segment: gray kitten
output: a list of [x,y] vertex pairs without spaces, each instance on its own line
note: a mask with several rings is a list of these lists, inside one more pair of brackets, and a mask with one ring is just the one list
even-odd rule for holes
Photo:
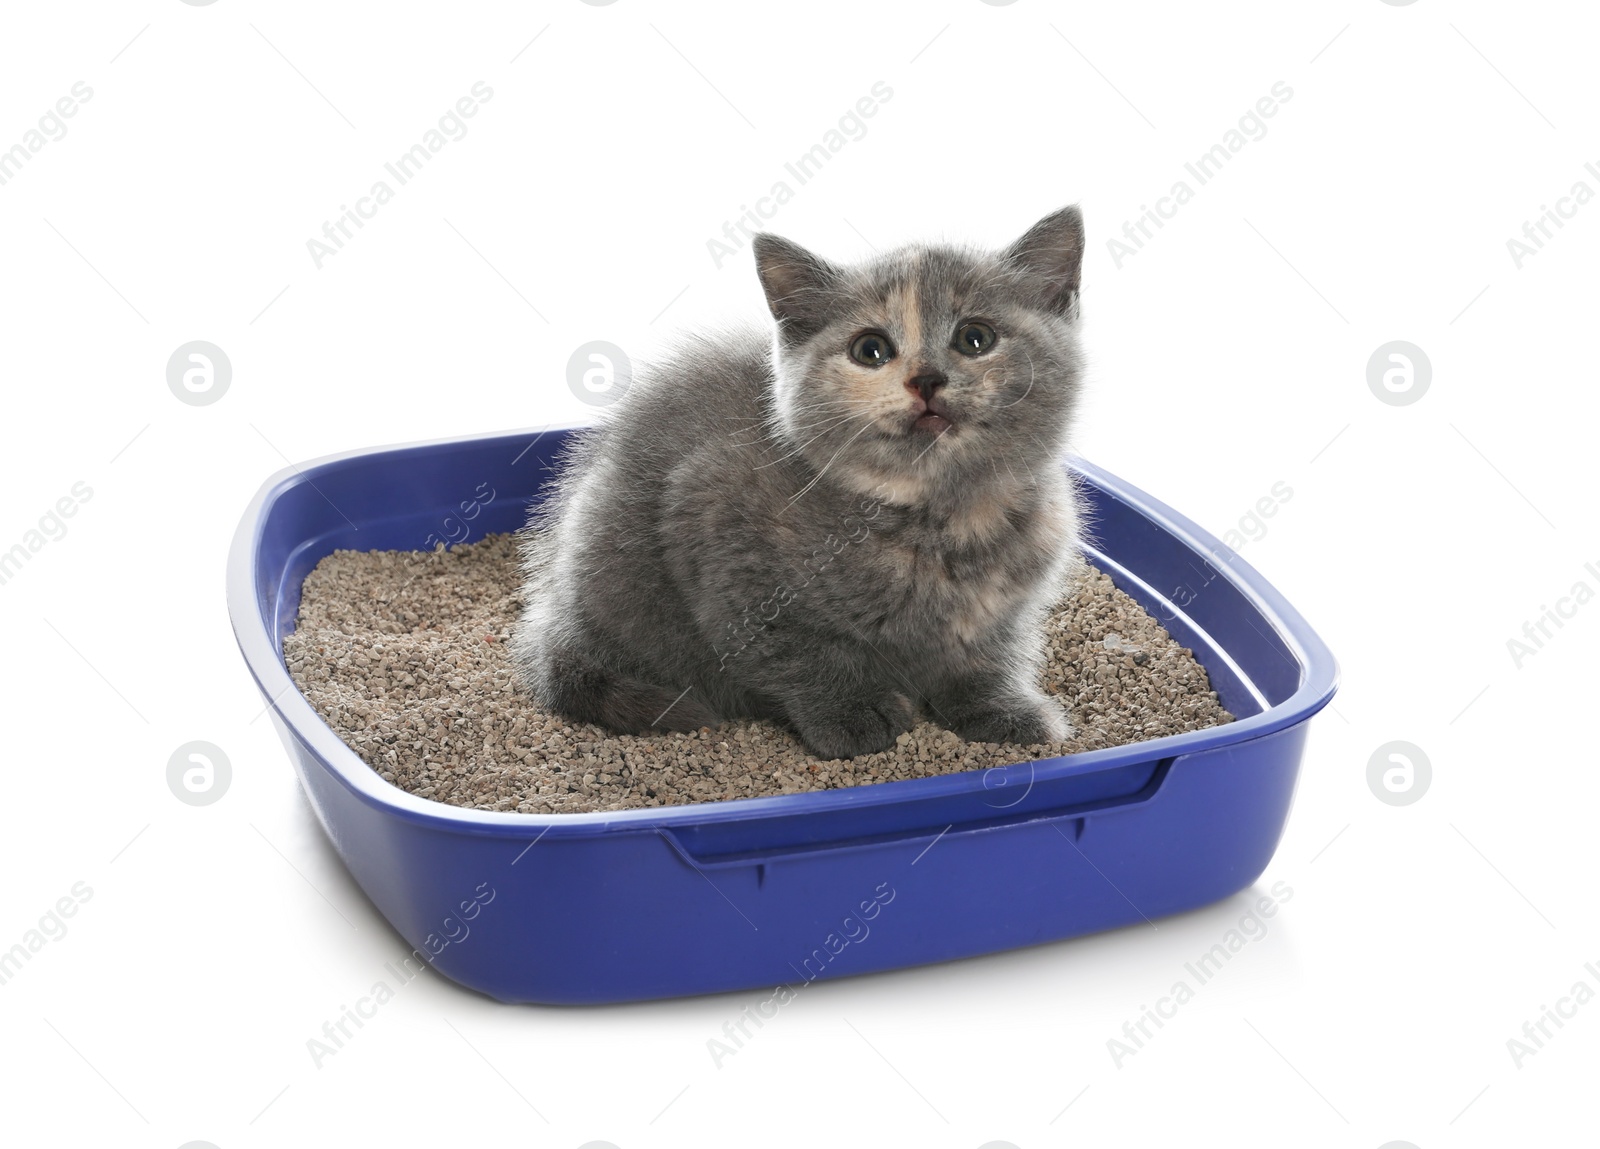
[[623,732],[689,730],[737,716],[787,723],[819,758],[840,758],[884,750],[926,710],[929,717],[969,740],[1033,745],[1069,736],[1068,716],[1037,684],[1043,657],[1042,620],[1078,557],[1079,508],[1062,461],[1082,368],[1076,334],[1084,224],[1076,206],[1049,215],[1001,253],[916,245],[852,266],[835,265],[776,235],[757,235],[753,253],[776,329],[697,335],[624,394],[606,422],[577,436],[553,491],[522,536],[527,608],[511,640],[517,672],[543,705],[566,717]]

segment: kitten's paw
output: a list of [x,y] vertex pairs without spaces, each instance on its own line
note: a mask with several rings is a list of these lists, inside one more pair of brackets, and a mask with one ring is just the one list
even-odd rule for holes
[[797,731],[809,751],[823,759],[849,758],[884,750],[892,746],[899,735],[910,730],[916,721],[915,707],[903,694],[893,693],[873,703],[854,703],[805,722],[796,721]]
[[968,741],[1015,744],[1024,746],[1063,741],[1072,736],[1074,729],[1064,709],[1053,699],[1046,698],[1038,700],[1019,699],[1012,703],[972,713],[953,723],[954,731]]

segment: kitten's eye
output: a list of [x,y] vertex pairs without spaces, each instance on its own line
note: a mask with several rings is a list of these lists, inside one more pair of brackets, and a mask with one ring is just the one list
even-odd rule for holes
[[884,365],[896,356],[894,346],[887,336],[880,332],[869,331],[856,336],[849,346],[849,353],[852,359],[865,366],[876,367]]
[[972,356],[983,354],[995,344],[997,337],[992,327],[980,321],[968,321],[957,328],[953,345],[962,354]]

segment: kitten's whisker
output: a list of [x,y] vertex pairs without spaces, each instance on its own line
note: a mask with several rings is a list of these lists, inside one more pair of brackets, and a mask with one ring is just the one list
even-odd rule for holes
[[[801,453],[804,449],[833,430],[858,417],[868,417],[863,413],[844,415],[833,420],[816,435],[767,463],[760,464],[753,469],[760,470],[778,464]],[[812,429],[812,425],[804,429],[808,431]]]
[[762,432],[749,441],[737,445],[749,447],[754,447],[766,440],[789,445],[791,433],[802,434],[821,426],[834,417],[828,413],[835,408],[848,413],[854,409],[848,404],[836,400],[813,405],[821,418],[801,424],[787,430],[778,423],[775,415],[769,415],[755,423],[730,434],[730,438],[758,429]]
[[[859,413],[853,405],[838,400],[825,403],[818,404],[820,416],[792,426],[784,426],[775,412],[769,415],[766,423],[767,433],[764,438],[781,446],[793,449],[795,436],[823,428],[822,435],[835,426],[848,422],[851,416]],[[809,445],[809,441],[800,447]]]
[[1031,352],[1027,352],[1028,356],[1030,369],[1030,378],[1028,386],[1023,395],[1009,403],[1002,405],[999,409],[1004,410],[1026,399],[1030,393],[1036,379],[1036,367]]
[[812,480],[785,505],[781,514],[792,506],[821,480],[825,473],[846,449],[863,433],[872,426],[870,420],[848,440],[835,451],[828,461]]
[[[829,400],[817,399],[809,401],[808,413],[827,413],[831,408],[841,410],[848,408],[850,404],[841,400]],[[760,428],[773,429],[775,416],[772,412],[766,412],[741,430],[754,430]],[[727,419],[749,420],[749,415],[723,416]]]
[[[855,404],[845,399],[815,398],[808,398],[804,414],[814,421],[818,415],[824,420],[834,414],[850,412],[856,409]],[[765,424],[776,432],[784,431],[784,425],[778,412],[774,409],[768,412],[764,420]]]
[[794,437],[850,418],[860,412],[852,408],[837,414],[826,416],[790,426],[774,426],[769,429],[768,438],[776,442],[791,443]]
[[[1033,432],[1029,431],[1027,433],[1032,440],[1040,447],[1041,453],[1047,456],[1051,454],[1044,443]],[[1040,486],[1037,472],[1031,462],[1027,464],[1031,479],[1035,487]]]
[[937,433],[934,438],[912,462],[912,466],[921,459],[939,440],[951,428],[948,424],[945,428]]

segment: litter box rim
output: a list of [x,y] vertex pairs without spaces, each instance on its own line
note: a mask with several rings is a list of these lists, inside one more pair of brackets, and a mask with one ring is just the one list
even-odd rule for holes
[[226,573],[226,606],[245,664],[277,722],[306,747],[324,769],[367,806],[419,826],[455,833],[525,840],[530,830],[555,838],[590,837],[609,832],[636,832],[776,816],[809,814],[952,797],[991,790],[994,773],[1028,767],[1029,782],[1043,782],[1190,754],[1257,739],[1303,723],[1327,705],[1338,687],[1339,669],[1333,654],[1298,610],[1251,565],[1205,529],[1153,496],[1076,455],[1062,460],[1070,473],[1124,504],[1200,555],[1228,554],[1227,562],[1212,568],[1258,610],[1299,664],[1300,683],[1287,699],[1231,723],[1100,750],[944,775],[766,797],[741,798],[609,812],[538,814],[481,810],[451,805],[414,795],[381,778],[317,713],[293,681],[263,609],[266,600],[257,579],[258,553],[273,506],[290,490],[350,461],[380,454],[435,451],[475,443],[577,431],[593,425],[581,419],[530,428],[351,449],[285,467],[266,479],[245,509],[230,544]]

